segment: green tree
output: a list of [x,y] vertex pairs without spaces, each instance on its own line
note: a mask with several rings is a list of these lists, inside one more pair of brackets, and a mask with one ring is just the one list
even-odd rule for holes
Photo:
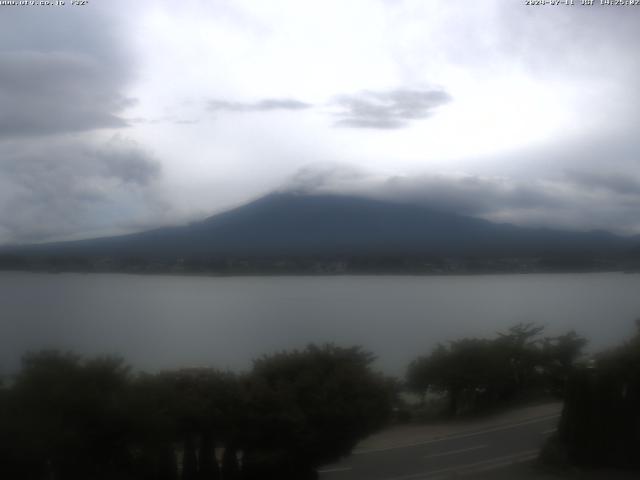
[[9,392],[5,411],[15,448],[12,465],[18,475],[13,478],[59,478],[72,479],[89,478],[100,479],[115,478],[116,473],[126,469],[130,461],[126,443],[130,426],[123,402],[129,374],[128,369],[119,359],[100,358],[85,362],[75,355],[48,351],[25,356],[22,368]]
[[512,377],[512,395],[527,389],[536,376],[536,367],[540,366],[543,361],[541,351],[542,340],[541,335],[544,330],[544,326],[539,326],[532,323],[519,323],[510,328],[505,333],[500,332],[497,341],[497,347],[503,349],[503,353],[511,371]]
[[444,345],[440,344],[428,355],[417,358],[408,367],[406,377],[409,388],[420,395],[430,391],[447,395],[449,403],[448,412],[450,416],[489,408],[548,388],[558,392],[579,356],[586,342],[573,331],[561,336],[542,339],[543,327],[530,323],[520,323],[490,339],[466,338]]
[[279,478],[302,479],[315,477],[315,470],[318,466],[333,461],[350,452],[357,442],[384,424],[391,411],[391,394],[385,379],[371,370],[372,355],[357,348],[342,348],[331,345],[319,347],[311,345],[304,350],[272,355],[257,360],[248,381],[249,402],[248,410],[250,427],[242,440],[247,452],[246,465],[249,478],[262,478],[267,474]]
[[637,322],[638,330],[634,337],[620,346],[595,356],[593,364],[575,370],[569,379],[565,404],[560,422],[557,436],[553,441],[556,450],[561,448],[571,463],[599,466],[607,466],[640,468],[640,376],[640,321]]
[[407,374],[408,382],[411,389],[417,392],[431,391],[446,394],[449,400],[448,415],[453,417],[461,411],[474,411],[500,397],[508,381],[508,370],[505,356],[494,340],[468,338],[451,342],[448,347],[439,344],[430,355],[419,358],[410,364]]
[[176,453],[181,452],[182,480],[201,478],[215,479],[218,475],[218,468],[213,455],[216,443],[230,443],[236,434],[235,430],[240,423],[239,413],[242,408],[240,385],[235,375],[213,369],[186,369],[164,372],[154,375],[141,375],[133,383],[132,408],[136,413],[139,451],[142,455],[141,462],[150,475],[164,474],[169,478],[175,478]]
[[567,333],[556,337],[546,337],[542,346],[542,351],[545,379],[551,392],[560,397],[564,396],[568,379],[574,370],[577,363],[583,355],[583,349],[587,344],[587,340],[579,335],[574,330]]
[[[246,452],[242,462],[242,478],[272,478],[301,480],[314,477],[316,467],[348,453],[359,440],[381,426],[389,415],[392,398],[390,382],[370,369],[373,356],[357,348],[342,348],[329,345],[322,347],[310,346],[301,351],[285,352],[256,360],[252,373],[241,377],[211,369],[186,369],[133,376],[121,360],[109,358],[84,359],[70,353],[42,352],[26,356],[14,382],[0,390],[0,461],[7,477],[29,480],[58,479],[214,480],[222,475],[226,480],[239,479],[240,465],[237,459],[240,452]],[[221,473],[213,454],[217,444],[225,447]]]

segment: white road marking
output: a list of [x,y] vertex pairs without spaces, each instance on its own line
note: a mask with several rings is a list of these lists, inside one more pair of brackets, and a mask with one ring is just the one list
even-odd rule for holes
[[446,475],[454,473],[460,475],[466,475],[479,472],[492,470],[501,467],[528,461],[537,457],[539,450],[527,450],[515,454],[498,457],[478,462],[435,470],[395,477],[387,478],[383,480],[433,480],[444,477]]
[[489,447],[486,444],[484,445],[479,445],[462,449],[455,450],[439,453],[424,456],[423,458],[443,457],[444,456],[454,455],[460,453],[464,453],[464,452],[476,450]]
[[557,430],[557,428],[553,428],[541,432],[542,435],[546,435],[548,434],[555,433]]
[[545,421],[560,417],[560,413],[537,418],[511,424],[503,425],[469,433],[447,435],[424,441],[407,444],[397,445],[389,447],[356,451],[352,452],[352,455],[358,455],[382,452],[430,444],[445,441],[471,437],[474,436],[515,428],[526,425]]
[[342,467],[340,468],[334,468],[319,470],[318,471],[319,474],[329,473],[333,473],[340,472],[348,471],[352,470],[352,467]]

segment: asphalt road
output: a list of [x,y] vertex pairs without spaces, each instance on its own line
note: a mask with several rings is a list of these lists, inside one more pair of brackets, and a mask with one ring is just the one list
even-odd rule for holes
[[318,471],[322,480],[432,480],[482,472],[530,460],[536,457],[546,438],[555,430],[560,415],[554,414],[504,425],[491,427],[481,430],[462,433],[409,445],[357,452],[339,463],[324,467]]

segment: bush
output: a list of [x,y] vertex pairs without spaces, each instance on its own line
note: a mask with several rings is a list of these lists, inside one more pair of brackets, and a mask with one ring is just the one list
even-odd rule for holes
[[357,348],[341,348],[328,345],[323,347],[309,346],[305,350],[278,354],[257,360],[249,380],[251,424],[255,427],[247,431],[247,462],[266,463],[275,458],[281,459],[277,463],[285,468],[280,478],[313,478],[316,466],[336,460],[349,453],[358,441],[382,426],[389,417],[391,411],[392,391],[385,379],[371,371],[370,367],[373,357]]
[[[30,480],[46,478],[107,480],[111,479],[188,480],[218,478],[220,474],[227,480],[238,478],[241,466],[244,479],[314,479],[316,467],[348,454],[356,442],[384,424],[391,411],[392,389],[388,381],[371,370],[372,356],[358,348],[342,348],[329,345],[322,347],[310,346],[303,350],[267,356],[256,361],[252,372],[242,377],[211,369],[185,369],[151,375],[133,376],[120,359],[104,358],[86,360],[72,354],[43,352],[26,356],[12,386],[0,387],[0,463],[7,478]],[[215,458],[216,446],[225,448],[222,458]]]
[[640,468],[640,377],[640,322],[638,332],[630,341],[619,347],[598,356],[591,368],[582,368],[571,375],[565,406],[559,426],[559,439],[565,447],[570,461],[580,465],[605,466]]
[[449,400],[448,412],[450,416],[487,410],[504,403],[527,396],[531,397],[540,392],[550,392],[563,395],[567,377],[580,355],[586,341],[573,332],[557,337],[540,338],[544,328],[530,324],[518,324],[493,339],[466,338],[454,341],[447,345],[438,345],[429,355],[418,358],[409,365],[407,372],[407,384],[411,390],[422,395],[431,392],[438,392],[446,395]]

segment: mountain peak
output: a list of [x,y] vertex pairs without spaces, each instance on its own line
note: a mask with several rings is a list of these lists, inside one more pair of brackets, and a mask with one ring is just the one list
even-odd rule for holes
[[166,228],[125,236],[64,243],[53,246],[39,246],[37,250],[79,255],[133,256],[175,258],[180,257],[233,257],[393,255],[459,256],[463,255],[498,256],[539,255],[548,253],[609,252],[627,246],[625,240],[610,234],[565,232],[546,229],[527,229],[429,209],[425,207],[346,195],[314,194],[286,191],[272,193],[247,204],[183,227]]

